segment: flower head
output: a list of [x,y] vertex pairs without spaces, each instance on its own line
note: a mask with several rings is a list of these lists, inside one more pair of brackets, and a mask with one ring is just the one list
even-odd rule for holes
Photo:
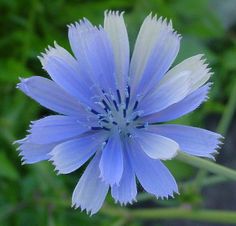
[[202,55],[197,55],[187,59],[171,69],[170,68],[178,53],[180,44],[180,36],[173,30],[172,23],[152,15],[147,16],[140,29],[131,59],[130,54],[128,37],[122,13],[109,11],[105,13],[104,26],[94,27],[86,18],[68,26],[69,40],[73,55],[56,43],[39,57],[43,67],[48,73],[51,79],[35,76],[25,79],[21,79],[18,88],[45,107],[58,113],[41,119],[31,123],[29,133],[25,139],[18,141],[20,154],[24,163],[34,163],[44,160],[51,160],[59,174],[67,174],[80,168],[85,162],[91,160],[73,192],[72,205],[93,214],[99,210],[103,203],[109,188],[111,188],[111,194],[115,201],[123,204],[132,203],[137,195],[136,178],[145,190],[159,198],[167,198],[178,192],[176,181],[161,160],[173,159],[180,151],[197,156],[212,157],[218,147],[220,135],[203,129],[186,126],[160,123],[178,118],[194,110],[206,99],[210,84],[206,83],[212,74]]

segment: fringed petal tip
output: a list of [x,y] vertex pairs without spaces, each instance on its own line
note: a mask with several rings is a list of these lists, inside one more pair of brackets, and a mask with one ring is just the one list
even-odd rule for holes
[[80,26],[86,25],[87,30],[89,27],[92,28],[94,27],[87,18],[83,17],[83,18],[75,22],[68,24],[67,27],[69,29],[77,29],[82,27]]
[[224,144],[222,140],[226,139],[222,136],[223,135],[217,134],[216,137],[216,143],[213,151],[211,153],[210,152],[208,156],[203,156],[213,160],[214,161],[216,161],[215,156],[219,154],[219,148],[220,150],[223,144]]
[[198,57],[199,63],[200,63],[202,68],[206,70],[207,73],[213,74],[213,72],[211,72],[212,69],[209,65],[207,61],[207,59],[204,54],[199,54],[195,56]]
[[145,19],[146,20],[150,22],[148,23],[154,23],[152,24],[156,26],[157,25],[162,27],[160,28],[164,28],[169,30],[169,32],[173,32],[174,35],[180,39],[183,37],[175,31],[173,27],[173,24],[171,19],[165,18],[161,16],[162,17],[158,17],[157,14],[155,14],[151,12]]
[[20,82],[16,84],[16,88],[21,90],[22,83],[23,83],[25,79],[28,79],[26,78],[19,77],[19,80]]
[[125,12],[124,11],[112,10],[108,10],[108,9],[104,11],[104,17],[108,17],[106,16],[113,17],[122,17],[123,16]]
[[18,140],[15,141],[14,140],[13,145],[18,145],[18,148],[17,146],[16,150],[18,153],[19,157],[21,157],[21,165],[30,164],[30,162],[28,162],[26,157],[24,153],[24,149],[23,149],[22,145],[27,142],[28,138],[26,136],[25,138]]
[[22,166],[28,164],[33,164],[34,162],[29,161],[23,152],[23,150],[18,150],[19,152],[19,154],[18,154],[21,158],[21,164]]
[[219,149],[221,149],[221,147],[223,144],[223,142],[221,140],[225,138],[221,135],[216,133],[215,134],[215,143],[212,147],[212,151],[208,153],[203,154],[205,153],[203,153],[198,155],[197,156],[210,159],[214,161],[216,161],[216,155],[220,154],[219,153]]
[[194,110],[198,109],[201,105],[203,103],[208,101],[210,97],[209,98],[208,94],[213,84],[213,82],[207,82],[209,83],[205,83],[207,84],[205,85],[200,88],[204,88],[204,86],[206,87],[204,99],[203,98],[202,102],[199,103]]
[[114,198],[115,203],[118,204],[119,204],[123,207],[124,206],[131,205],[136,202],[137,202],[137,200],[135,196],[132,200],[122,200],[116,199]]
[[216,151],[221,148],[222,145],[224,144],[223,141],[225,138],[225,137],[218,133],[215,133],[216,139],[215,151]]
[[180,195],[178,188],[175,189],[177,190],[173,190],[173,192],[169,194],[167,194],[163,196],[157,196],[159,195],[155,196],[157,199],[166,200],[170,199],[170,198],[174,199],[176,195]]
[[91,216],[90,217],[98,212],[98,211],[99,210],[95,211],[91,208],[85,208],[87,207],[80,205],[82,204],[76,203],[72,203],[71,206],[71,208],[75,209],[75,210],[79,208],[81,211],[81,212],[85,211],[87,215]]
[[27,87],[27,84],[30,78],[25,78],[19,77],[20,82],[18,84],[17,82],[16,88],[20,90],[26,94],[27,96],[29,93],[29,91]]
[[63,49],[60,45],[59,46],[55,40],[52,46],[48,45],[47,49],[46,47],[45,50],[45,51],[40,53],[40,55],[36,57],[40,60],[40,61],[43,67],[44,68],[47,63],[47,62],[49,58],[50,57],[54,56],[55,57],[59,56],[59,53],[63,54],[64,48]]
[[52,164],[54,168],[54,172],[55,172],[57,176],[64,173],[60,172],[60,168],[59,170],[55,162],[55,160],[53,156],[52,151],[48,153],[47,152],[48,159],[49,157],[48,161],[52,163],[50,164]]
[[[16,145],[20,145],[26,142],[27,140],[26,136],[25,138],[19,140],[13,141],[13,143],[11,144]],[[19,147],[16,149],[19,150]]]

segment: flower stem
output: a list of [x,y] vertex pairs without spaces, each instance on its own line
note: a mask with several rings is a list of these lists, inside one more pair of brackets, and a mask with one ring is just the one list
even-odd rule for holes
[[225,108],[225,110],[219,123],[217,128],[217,132],[224,135],[227,133],[228,129],[233,118],[234,113],[236,109],[236,79],[228,102]]
[[110,216],[122,217],[135,220],[138,219],[165,219],[169,220],[184,219],[199,221],[210,222],[221,223],[236,224],[236,212],[232,211],[209,210],[195,210],[183,208],[168,208],[148,209],[132,210],[128,210],[125,212],[121,210],[120,212],[117,208],[112,208],[108,207],[110,208],[103,208],[102,211],[104,214],[108,214]]
[[[226,106],[223,114],[217,127],[217,129],[216,131],[224,136],[226,135],[231,122],[233,118],[234,113],[236,109],[236,80],[235,80],[233,88],[228,102]],[[198,172],[197,181],[196,182],[202,181],[200,180],[199,180],[198,181],[200,175],[201,177],[200,179],[205,180],[203,179],[207,177],[207,171],[206,171],[202,169]],[[225,181],[225,178],[222,178],[222,180],[218,180],[217,182],[221,182]]]
[[180,152],[177,156],[176,158],[181,161],[196,167],[199,168],[204,169],[210,172],[218,175],[229,179],[232,180],[236,180],[236,171],[234,170],[218,164],[214,162],[197,157],[191,156],[184,153]]

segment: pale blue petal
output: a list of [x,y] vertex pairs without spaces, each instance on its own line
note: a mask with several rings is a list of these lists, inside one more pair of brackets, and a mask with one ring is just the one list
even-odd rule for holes
[[117,11],[106,11],[105,14],[104,25],[104,29],[107,33],[113,49],[115,62],[116,79],[117,85],[123,98],[125,97],[125,91],[127,83],[127,81],[129,66],[130,57],[129,44],[128,36],[125,24],[123,17],[123,13],[124,12],[120,13]]
[[71,47],[81,67],[86,68],[87,73],[89,78],[93,81],[96,86],[108,93],[112,92],[113,94],[116,93],[116,88],[115,67],[114,56],[111,44],[108,38],[107,34],[102,27],[93,27],[89,21],[85,19],[76,24],[69,25],[69,39]]
[[220,143],[219,139],[223,137],[219,134],[212,132],[211,131],[199,128],[187,126],[170,124],[171,125],[157,125],[149,126],[149,130],[156,133],[169,138],[175,141],[179,144],[180,148],[180,150],[189,154],[199,156],[208,157],[212,158],[212,154],[216,153],[216,149],[219,148]]
[[95,133],[97,134],[92,134],[75,139],[67,141],[63,143],[57,145],[49,154],[51,156],[50,161],[52,161],[56,171],[60,174],[67,174],[76,170],[84,164],[100,147],[101,150],[102,145],[105,140],[105,134],[103,133]]
[[71,48],[76,58],[79,60],[81,55],[80,55],[82,50],[81,49],[81,44],[79,44],[81,40],[80,39],[83,34],[94,29],[94,27],[90,22],[89,20],[85,18],[85,19],[75,23],[76,24],[70,24],[68,27],[68,36]]
[[174,158],[177,154],[179,147],[179,146],[175,141],[163,136],[158,135],[145,130],[142,130],[138,129],[135,134],[134,138],[139,145],[140,145],[142,149],[150,158],[164,160],[170,159]]
[[182,116],[196,109],[201,103],[207,99],[207,95],[210,87],[210,83],[208,83],[195,91],[189,95],[179,102],[174,104],[163,110],[159,112],[149,115],[143,117],[142,120],[144,121],[148,121],[149,123],[162,122],[173,120]]
[[99,163],[101,156],[99,152],[92,160],[89,164],[86,169],[75,188],[72,197],[72,205],[76,208],[80,207],[82,209],[80,210],[85,210],[92,215],[96,213],[101,207],[104,201],[109,188],[109,186],[104,183],[99,176],[100,172],[99,167]]
[[190,88],[189,72],[183,72],[163,82],[161,81],[154,91],[141,100],[138,106],[138,110],[143,111],[142,115],[148,115],[153,113],[158,112],[180,101],[186,97],[189,92]]
[[140,29],[135,45],[133,54],[131,59],[130,72],[131,84],[132,90],[132,94],[139,94],[137,95],[145,94],[160,81],[173,62],[179,50],[180,38],[173,29],[170,21],[169,24],[166,20],[162,20],[162,18],[157,19],[150,14],[144,21]]
[[51,157],[47,154],[59,143],[41,144],[30,143],[27,138],[24,139],[15,143],[21,144],[20,145],[17,150],[19,151],[20,155],[21,157],[22,155],[22,163],[25,164],[31,164],[46,160],[47,160]]
[[74,97],[84,105],[89,107],[92,108],[99,107],[95,105],[94,104],[92,100],[93,94],[91,91],[90,87],[85,82],[83,78],[87,77],[83,75],[80,75],[80,71],[76,68],[74,68],[65,61],[55,56],[49,56],[47,60],[47,62],[44,66],[44,68],[49,74],[54,81],[63,89],[72,96]]
[[174,77],[178,74],[184,71],[188,71],[189,73],[189,78],[191,82],[191,87],[190,91],[192,92],[194,91],[206,83],[212,74],[210,71],[211,70],[205,62],[205,59],[203,59],[203,55],[201,54],[197,54],[199,55],[196,55],[186,59],[179,64],[175,66],[165,74],[164,79],[163,77],[164,80],[169,79],[172,77]]
[[127,203],[131,203],[130,204],[134,201],[136,201],[137,189],[135,175],[135,173],[131,164],[129,157],[127,153],[127,148],[124,152],[124,168],[121,180],[120,179],[119,185],[116,185],[116,184],[111,187],[111,193],[116,202],[118,202],[122,205],[126,205]]
[[173,196],[175,192],[178,193],[178,188],[176,182],[174,178],[169,171],[160,160],[151,159],[151,158],[147,156],[138,144],[131,138],[130,141],[129,145],[130,149],[130,152],[129,152],[133,167],[134,167],[135,173],[140,183],[145,190],[150,193],[154,195],[158,198],[168,198],[168,196]]
[[121,141],[120,134],[119,135],[118,132],[111,135],[111,136],[107,142],[107,143],[102,151],[101,161],[100,162],[99,166],[101,173],[101,177],[104,182],[110,185],[119,184],[123,171],[123,149]]
[[63,141],[69,138],[75,137],[89,130],[88,126],[83,124],[76,119],[71,117],[58,115],[53,115],[55,116],[49,116],[33,122],[32,123],[30,130],[29,129],[30,134],[28,137],[29,141],[34,143],[41,144],[45,144],[54,142]]
[[76,98],[82,103],[90,106],[91,108],[92,102],[91,98],[95,95],[94,89],[90,89],[93,84],[89,79],[89,77],[85,73],[86,69],[80,65],[72,55],[66,50],[55,43],[54,47],[49,46],[49,47],[46,51],[46,53],[42,53],[42,56],[39,57],[44,69],[48,72],[52,79],[63,89],[72,96]]
[[86,117],[86,113],[77,100],[75,99],[67,93],[60,87],[54,82],[48,79],[38,76],[34,76],[26,79],[21,79],[21,82],[16,86],[27,95],[32,98],[38,102],[43,106],[49,109],[62,114],[74,116],[82,116]]

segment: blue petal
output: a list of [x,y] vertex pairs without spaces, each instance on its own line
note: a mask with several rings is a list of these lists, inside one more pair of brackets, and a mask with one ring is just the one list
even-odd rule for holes
[[168,196],[173,196],[175,192],[178,193],[178,188],[175,180],[169,171],[160,160],[158,160],[152,159],[145,154],[141,148],[135,141],[130,138],[129,143],[129,152],[131,161],[135,171],[135,173],[139,181],[144,189],[148,192],[155,195],[158,198],[168,198]]
[[161,111],[153,114],[149,115],[143,117],[142,120],[147,121],[150,123],[159,122],[163,122],[176,119],[196,109],[201,103],[207,99],[207,95],[210,87],[210,83],[207,83],[207,84],[198,89],[190,94],[182,100],[180,102],[176,103]]
[[129,150],[125,150],[124,153],[124,168],[121,180],[120,179],[119,185],[116,185],[116,184],[111,187],[111,193],[116,202],[120,202],[121,205],[129,203],[131,204],[133,201],[137,201],[135,200],[137,193],[137,188],[136,184],[135,175],[132,165],[131,165],[129,157],[127,153]]
[[115,184],[119,184],[123,171],[123,154],[122,145],[119,133],[115,133],[114,135],[110,137],[106,145],[102,151],[102,155],[101,160],[99,166],[101,173],[101,177],[104,181],[106,183],[110,184],[111,186]]
[[84,164],[99,148],[101,148],[102,144],[105,140],[104,133],[98,133],[96,134],[91,134],[80,138],[67,141],[56,146],[49,154],[51,156],[50,161],[52,161],[55,166],[55,170],[57,170],[59,174],[67,174],[76,170]]
[[22,156],[22,164],[31,164],[39,162],[45,160],[47,160],[51,157],[47,154],[59,143],[41,144],[30,143],[26,137],[25,139],[15,142],[21,145],[16,149],[19,151],[21,156]]
[[113,52],[108,36],[102,27],[93,27],[89,21],[85,19],[80,21],[79,23],[73,24],[69,26],[69,39],[71,47],[81,67],[85,68],[91,80],[101,89],[109,93],[111,90],[113,94],[117,91],[116,90],[115,65]]
[[34,143],[41,144],[45,144],[54,142],[63,141],[69,138],[75,137],[89,130],[89,127],[83,124],[76,119],[71,117],[58,115],[53,115],[55,116],[49,116],[33,122],[29,131],[31,133],[28,137],[29,141]]
[[74,97],[83,104],[92,108],[98,107],[99,106],[94,106],[92,98],[98,94],[97,90],[94,87],[95,82],[91,80],[88,74],[88,68],[83,67],[87,65],[82,65],[66,50],[55,43],[55,47],[49,47],[46,51],[46,53],[42,53],[42,56],[39,57],[44,69],[48,72],[52,79],[63,89],[72,96]]
[[180,150],[189,154],[199,156],[207,157],[212,158],[212,154],[216,153],[216,149],[218,148],[221,143],[219,140],[222,136],[218,134],[204,129],[187,126],[177,125],[157,125],[155,126],[150,126],[149,129],[151,131],[174,140],[179,144],[180,148]]
[[189,72],[182,72],[171,78],[167,80],[163,81],[160,82],[160,83],[153,92],[150,92],[146,97],[141,100],[139,105],[138,106],[138,110],[143,110],[142,116],[143,115],[148,115],[153,113],[158,112],[180,101],[186,97],[189,92],[190,88]]
[[82,116],[83,114],[84,118],[86,113],[85,111],[81,106],[78,101],[68,94],[54,82],[48,79],[38,76],[34,76],[26,79],[21,79],[21,83],[19,83],[17,87],[24,92],[24,93],[38,102],[43,106],[49,109],[62,114],[74,116]]
[[99,162],[101,157],[101,153],[97,153],[97,154],[90,163],[83,174],[75,188],[72,197],[72,205],[76,208],[80,207],[82,211],[83,210],[85,209],[88,213],[95,214],[101,207],[104,201],[109,188],[109,186],[104,183],[99,176]]
[[131,60],[130,71],[131,85],[133,94],[137,93],[138,95],[145,94],[160,81],[173,62],[179,50],[180,42],[180,38],[173,29],[170,21],[169,24],[166,20],[162,20],[162,18],[157,19],[150,14],[144,21],[140,29],[135,45],[133,53]]
[[90,90],[91,84],[87,84],[84,78],[88,77],[83,75],[77,67],[76,68],[69,64],[65,60],[60,58],[56,56],[48,56],[47,59],[46,63],[44,64],[44,68],[49,74],[54,81],[63,89],[68,93],[75,98],[81,103],[86,106],[88,106],[92,108],[96,107],[93,102],[91,98],[92,97],[94,96],[91,89]]

